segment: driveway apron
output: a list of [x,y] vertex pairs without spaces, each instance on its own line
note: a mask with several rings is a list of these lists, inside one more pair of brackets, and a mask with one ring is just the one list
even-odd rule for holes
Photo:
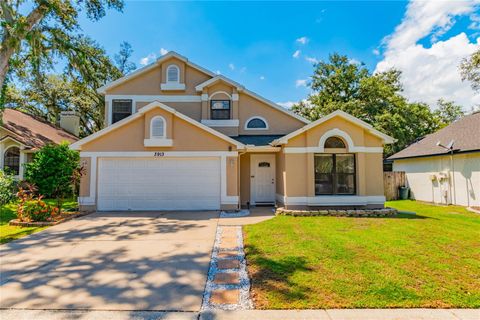
[[132,310],[168,310],[199,311],[201,306],[218,219],[218,212],[206,212],[132,213],[96,213],[52,227],[31,236],[0,246],[0,308],[53,309]]

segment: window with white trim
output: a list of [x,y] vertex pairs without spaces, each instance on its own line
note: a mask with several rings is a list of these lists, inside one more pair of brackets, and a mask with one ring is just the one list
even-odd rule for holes
[[212,100],[210,101],[211,113],[211,120],[228,120],[231,118],[230,113],[231,108],[230,107],[230,100]]
[[126,99],[116,99],[112,100],[112,124],[113,124],[131,115],[132,113],[132,100]]
[[164,118],[160,116],[155,116],[157,117],[152,118],[150,126],[150,133],[151,133],[150,137],[158,139],[159,138],[165,138],[166,136],[166,124]]
[[266,129],[268,128],[267,123],[263,119],[256,117],[251,119],[247,122],[246,129]]
[[179,83],[180,79],[180,71],[177,65],[169,65],[167,68],[167,83]]
[[5,151],[4,156],[4,168],[7,172],[11,172],[15,175],[19,175],[20,169],[20,149],[17,147],[10,147]]

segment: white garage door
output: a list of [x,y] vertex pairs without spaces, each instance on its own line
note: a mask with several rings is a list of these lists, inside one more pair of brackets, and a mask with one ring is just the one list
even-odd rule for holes
[[118,210],[218,210],[220,206],[220,160],[216,158],[177,158],[145,159],[107,158],[100,160],[98,174],[98,209],[107,211]]

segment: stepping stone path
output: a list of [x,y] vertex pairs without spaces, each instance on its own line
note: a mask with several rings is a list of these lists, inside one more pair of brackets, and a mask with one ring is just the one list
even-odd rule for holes
[[224,310],[236,310],[253,309],[253,304],[250,298],[250,284],[246,268],[245,253],[244,255],[243,244],[242,228],[238,226],[218,226],[210,264],[207,282],[203,297],[202,310],[213,310],[217,309]]

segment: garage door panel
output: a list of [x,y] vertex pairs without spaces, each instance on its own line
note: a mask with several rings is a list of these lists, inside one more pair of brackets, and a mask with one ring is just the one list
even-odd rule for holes
[[115,159],[100,159],[99,168],[98,195],[98,210],[217,210],[220,206],[220,160],[216,158],[181,158],[141,159]]

